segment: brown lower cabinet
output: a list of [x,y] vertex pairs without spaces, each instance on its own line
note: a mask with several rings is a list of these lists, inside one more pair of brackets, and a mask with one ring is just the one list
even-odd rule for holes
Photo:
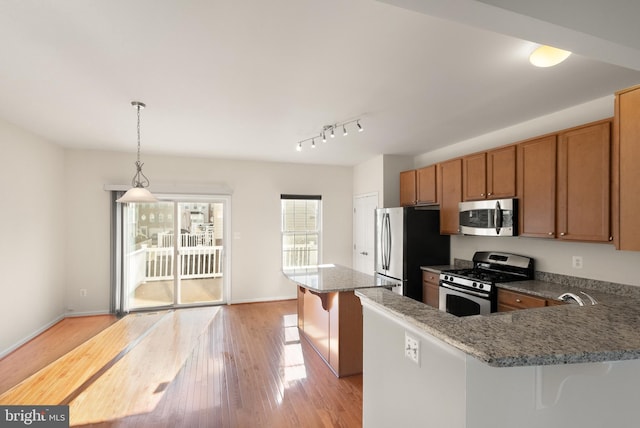
[[524,309],[536,308],[564,304],[563,302],[552,299],[547,299],[523,293],[498,288],[498,312],[503,312]]
[[424,303],[435,308],[439,308],[439,274],[433,272],[427,271],[423,271],[422,275],[423,297],[423,303]]
[[324,360],[337,377],[342,377],[362,373],[362,356],[363,352],[362,331],[362,308],[359,298],[351,291],[318,293],[298,285],[298,326],[301,333]]

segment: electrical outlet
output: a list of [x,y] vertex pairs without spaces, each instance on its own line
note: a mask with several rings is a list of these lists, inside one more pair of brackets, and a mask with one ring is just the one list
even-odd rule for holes
[[81,297],[86,297],[87,295],[87,289],[80,289],[80,293]]
[[583,260],[581,256],[573,256],[572,261],[572,267],[575,269],[582,269],[583,267]]
[[405,344],[404,349],[405,357],[411,360],[419,366],[420,350],[419,344],[419,340],[411,336],[405,332]]

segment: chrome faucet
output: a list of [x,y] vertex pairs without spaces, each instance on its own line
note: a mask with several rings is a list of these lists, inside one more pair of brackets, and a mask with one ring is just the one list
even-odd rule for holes
[[571,300],[573,300],[578,303],[579,306],[584,306],[585,304],[583,300],[577,295],[576,294],[567,292],[560,295],[558,298],[563,301],[568,302]]

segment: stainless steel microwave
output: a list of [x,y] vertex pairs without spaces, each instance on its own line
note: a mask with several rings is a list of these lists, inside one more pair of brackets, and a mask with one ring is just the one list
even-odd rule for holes
[[498,200],[490,200],[463,202],[459,202],[459,215],[460,233],[467,235],[492,236],[516,236],[518,228],[517,220],[518,218],[517,205],[518,199],[500,199]]

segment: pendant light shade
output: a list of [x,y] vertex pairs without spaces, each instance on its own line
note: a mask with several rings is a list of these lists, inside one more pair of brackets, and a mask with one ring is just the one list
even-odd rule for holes
[[140,110],[145,107],[144,103],[137,101],[132,101],[131,104],[137,109],[137,151],[136,172],[132,180],[132,188],[127,191],[122,197],[116,200],[116,202],[123,203],[157,202],[158,201],[146,188],[150,185],[148,178],[143,174],[142,169],[143,164],[140,160]]

